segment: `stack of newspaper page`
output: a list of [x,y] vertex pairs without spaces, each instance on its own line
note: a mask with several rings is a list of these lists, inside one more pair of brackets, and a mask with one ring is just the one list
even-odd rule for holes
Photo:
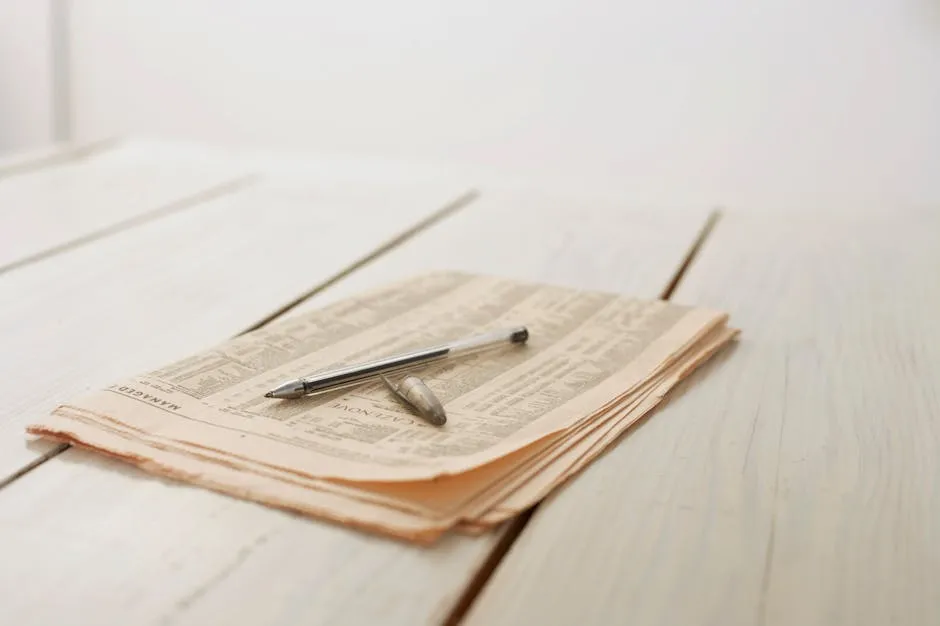
[[[671,388],[736,335],[725,313],[666,302],[458,272],[436,272],[408,279],[307,313],[291,316],[192,356],[70,401],[28,428],[31,433],[97,450],[153,473],[283,509],[422,544],[431,544],[449,531],[480,533],[530,508],[615,443],[630,426],[654,408]],[[419,366],[405,373],[419,376],[445,406],[447,423],[437,427],[418,417],[380,380],[367,380],[360,385],[290,400],[267,398],[264,394],[281,382],[323,370],[517,325],[528,327],[529,341]]]

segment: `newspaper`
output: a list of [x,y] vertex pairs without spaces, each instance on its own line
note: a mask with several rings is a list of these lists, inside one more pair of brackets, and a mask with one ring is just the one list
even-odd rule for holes
[[[452,527],[484,529],[524,510],[584,466],[639,417],[648,412],[680,379],[734,336],[724,313],[665,302],[459,272],[434,272],[369,292],[315,311],[288,318],[162,368],[127,379],[64,404],[28,429],[31,433],[87,446],[158,473],[239,496],[421,542],[432,541]],[[530,330],[529,342],[421,366],[409,372],[420,376],[447,407],[448,423],[434,427],[409,412],[382,383],[368,382],[353,388],[289,401],[264,398],[264,393],[283,380],[334,367],[522,323]]]

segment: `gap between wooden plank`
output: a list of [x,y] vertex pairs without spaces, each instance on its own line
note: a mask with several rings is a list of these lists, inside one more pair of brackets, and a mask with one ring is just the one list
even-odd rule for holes
[[69,448],[70,444],[59,444],[41,455],[29,463],[23,466],[18,470],[0,478],[0,490],[49,460],[57,456]]
[[17,175],[40,170],[49,167],[61,165],[79,161],[115,148],[121,142],[116,138],[108,138],[80,145],[58,145],[42,151],[20,155],[13,154],[7,159],[7,165],[0,161],[0,180]]
[[[479,195],[476,190],[470,190],[387,241],[327,279],[323,281],[236,335],[240,336],[258,329],[276,320],[319,293],[360,269],[365,267],[390,251],[408,241],[420,233],[457,212],[475,200]],[[15,472],[0,478],[0,490],[69,449],[70,444],[60,444],[41,455]],[[197,202],[205,201],[223,194],[219,193],[209,196],[207,190]]]
[[[455,626],[460,623],[489,581],[498,566],[527,525],[538,508],[540,503],[533,506],[508,522],[503,535],[473,578],[445,621],[446,626]],[[660,299],[669,300],[695,260],[709,236],[721,218],[721,209],[715,209],[709,213],[705,223],[669,282],[660,294]]]
[[665,300],[669,300],[684,277],[698,255],[706,241],[714,229],[721,217],[721,209],[715,209],[709,215],[702,229],[677,270],[671,281],[664,290],[661,295],[661,299]]
[[412,226],[343,269],[286,304],[258,322],[240,333],[240,335],[256,330],[270,323],[286,314],[316,295],[337,283],[412,238],[416,235],[458,211],[476,199],[479,194],[477,190],[470,190],[455,200],[416,223]]
[[25,265],[45,259],[93,242],[122,231],[172,214],[228,194],[239,191],[258,181],[259,175],[245,175],[227,181],[157,208],[118,222],[31,255],[25,256],[0,267],[0,274],[4,273]]

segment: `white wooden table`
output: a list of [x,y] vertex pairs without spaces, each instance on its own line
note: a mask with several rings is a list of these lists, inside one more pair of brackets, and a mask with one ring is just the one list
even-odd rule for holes
[[[633,206],[627,202],[482,187],[455,174],[320,160],[296,164],[227,154],[196,146],[126,142],[62,148],[0,160],[0,624],[507,624],[827,624],[940,624],[940,287],[940,218],[930,213],[834,214],[755,214],[742,207],[713,212],[707,204],[666,211]],[[482,537],[454,536],[429,549],[410,546],[153,477],[80,450],[32,442],[23,425],[65,398],[201,349],[252,328],[379,284],[433,268],[487,272],[723,308],[743,331],[739,343],[687,380],[666,404],[588,469],[531,512]]]

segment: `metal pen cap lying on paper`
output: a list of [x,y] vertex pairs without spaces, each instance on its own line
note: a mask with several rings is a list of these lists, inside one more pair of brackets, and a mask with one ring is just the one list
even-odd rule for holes
[[427,348],[399,354],[323,372],[285,382],[264,395],[269,398],[290,399],[298,398],[311,394],[332,390],[385,374],[448,358],[466,355],[471,353],[509,343],[525,343],[530,335],[524,325],[489,332]]
[[417,412],[420,416],[433,425],[440,426],[446,424],[446,413],[440,401],[426,384],[419,377],[412,375],[406,376],[399,385],[396,385],[384,375],[381,378],[392,391],[405,403]]

